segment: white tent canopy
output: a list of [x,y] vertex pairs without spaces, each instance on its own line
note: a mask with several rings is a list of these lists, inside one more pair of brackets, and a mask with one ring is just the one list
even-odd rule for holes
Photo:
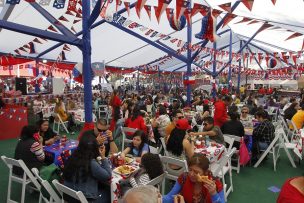
[[[297,51],[301,50],[303,42],[303,36],[298,37],[285,41],[285,39],[295,32],[304,34],[304,4],[303,0],[294,0],[290,1],[282,0],[278,0],[274,6],[270,0],[255,0],[252,11],[249,11],[241,2],[233,13],[238,16],[230,22],[226,27],[218,29],[218,33],[231,28],[233,35],[233,52],[237,52],[240,47],[240,40],[248,40],[261,26],[265,21],[275,26],[271,27],[279,29],[268,29],[261,32],[252,40],[252,43],[270,52]],[[168,54],[127,33],[120,30],[107,23],[105,23],[92,30],[92,62],[105,61],[108,66],[129,67],[134,67],[147,64]],[[47,29],[50,24],[44,17],[25,1],[21,0],[20,3],[14,6],[7,4],[2,8],[0,6],[0,20],[5,14],[9,14],[7,21],[44,30]],[[164,12],[158,24],[152,7],[151,21],[143,8],[140,19],[136,16],[135,8],[132,8],[129,17],[127,13],[121,14],[125,17],[146,27],[186,42],[187,40],[187,28],[177,32],[171,28]],[[16,54],[13,51],[33,40],[35,37],[2,29],[0,32],[0,52]],[[74,27],[77,32],[82,31],[82,22],[72,25],[76,17],[69,15],[64,15],[68,2],[66,1],[65,9],[57,9],[52,7],[52,4],[43,7],[57,19],[63,15],[69,22],[61,22],[68,28]],[[35,43],[36,54],[30,54],[26,52],[20,52],[25,56],[35,57],[40,53],[59,43],[49,40],[41,44]],[[65,51],[67,61],[76,62],[82,62],[82,53],[76,46],[70,46],[71,51]],[[200,31],[202,15],[198,14],[192,18],[192,45],[201,41],[193,36]],[[198,0],[193,0],[192,4],[197,3],[204,4],[218,10],[223,10],[217,6],[230,1],[232,6],[236,1],[234,0],[208,0],[204,1]],[[160,66],[160,70],[172,71],[186,64],[178,59],[173,58]],[[56,60],[62,50],[63,46],[61,46],[42,56],[42,58]],[[229,32],[225,32],[217,41],[218,48],[229,44]],[[248,25],[245,23],[234,24],[239,21],[244,17],[247,17],[260,20],[259,23]],[[159,41],[175,50],[180,48],[168,41],[161,40]],[[133,31],[154,41],[158,40],[158,37],[152,38],[147,37],[143,32],[134,29]],[[115,9],[115,0],[107,11],[107,15],[113,13]],[[146,5],[157,6],[157,1],[151,0],[147,0]],[[258,64],[254,62],[249,67],[259,69]],[[223,12],[217,19],[218,23],[227,12]],[[169,7],[175,8],[175,1],[172,1]],[[206,47],[212,48],[214,44],[209,42]],[[249,46],[253,52],[258,52],[256,48]],[[11,12],[7,12],[7,7],[13,8]],[[224,58],[222,62],[227,62],[229,58]],[[266,68],[266,64],[261,63],[262,68]],[[203,60],[209,61],[211,57],[207,57]],[[179,71],[185,71],[186,67],[179,69]],[[119,9],[125,8],[122,3]],[[99,16],[97,21],[103,20]],[[135,0],[131,0],[130,3],[136,2]],[[223,50],[228,51],[229,47]]]

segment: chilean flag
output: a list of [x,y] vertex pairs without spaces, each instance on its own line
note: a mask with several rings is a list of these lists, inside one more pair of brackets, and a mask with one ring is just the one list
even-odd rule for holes
[[81,63],[77,63],[79,64],[76,64],[72,71],[73,77],[74,75],[74,80],[79,83],[83,83],[83,79],[82,75],[83,69],[83,64]]

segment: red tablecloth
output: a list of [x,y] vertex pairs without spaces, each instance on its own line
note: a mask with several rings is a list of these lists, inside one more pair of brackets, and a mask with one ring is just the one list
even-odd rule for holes
[[4,109],[0,109],[0,140],[15,138],[20,136],[21,129],[25,126],[28,125],[27,112],[27,108],[23,107],[11,107]]

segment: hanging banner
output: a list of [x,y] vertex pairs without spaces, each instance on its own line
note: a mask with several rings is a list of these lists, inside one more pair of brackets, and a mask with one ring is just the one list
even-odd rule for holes
[[136,11],[137,14],[140,19],[140,13],[142,9],[146,3],[147,0],[138,0],[135,7]]
[[218,6],[224,10],[230,13],[231,13],[231,1],[230,3],[226,3],[219,5]]
[[176,0],[176,19],[179,20],[184,13],[184,12],[186,9],[189,3],[187,0]]
[[252,7],[253,7],[254,0],[242,0],[241,2],[251,11],[252,11]]
[[144,9],[145,9],[148,15],[150,20],[151,20],[151,6],[149,5],[144,5]]

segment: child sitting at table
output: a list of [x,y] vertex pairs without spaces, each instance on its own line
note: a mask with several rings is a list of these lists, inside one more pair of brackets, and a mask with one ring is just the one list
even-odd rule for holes
[[164,173],[163,167],[160,159],[159,155],[150,153],[147,153],[142,156],[141,163],[141,168],[135,172],[130,176],[127,179],[120,181],[120,183],[122,187],[122,192],[123,194],[128,190],[133,187],[137,187],[141,185],[145,185],[150,181]]
[[143,155],[149,152],[149,146],[147,143],[147,138],[146,134],[142,131],[141,130],[137,130],[133,135],[133,138],[132,143],[130,143],[128,147],[121,153],[121,157],[124,159],[126,155],[126,154],[130,154],[134,156],[137,162],[140,162]]

